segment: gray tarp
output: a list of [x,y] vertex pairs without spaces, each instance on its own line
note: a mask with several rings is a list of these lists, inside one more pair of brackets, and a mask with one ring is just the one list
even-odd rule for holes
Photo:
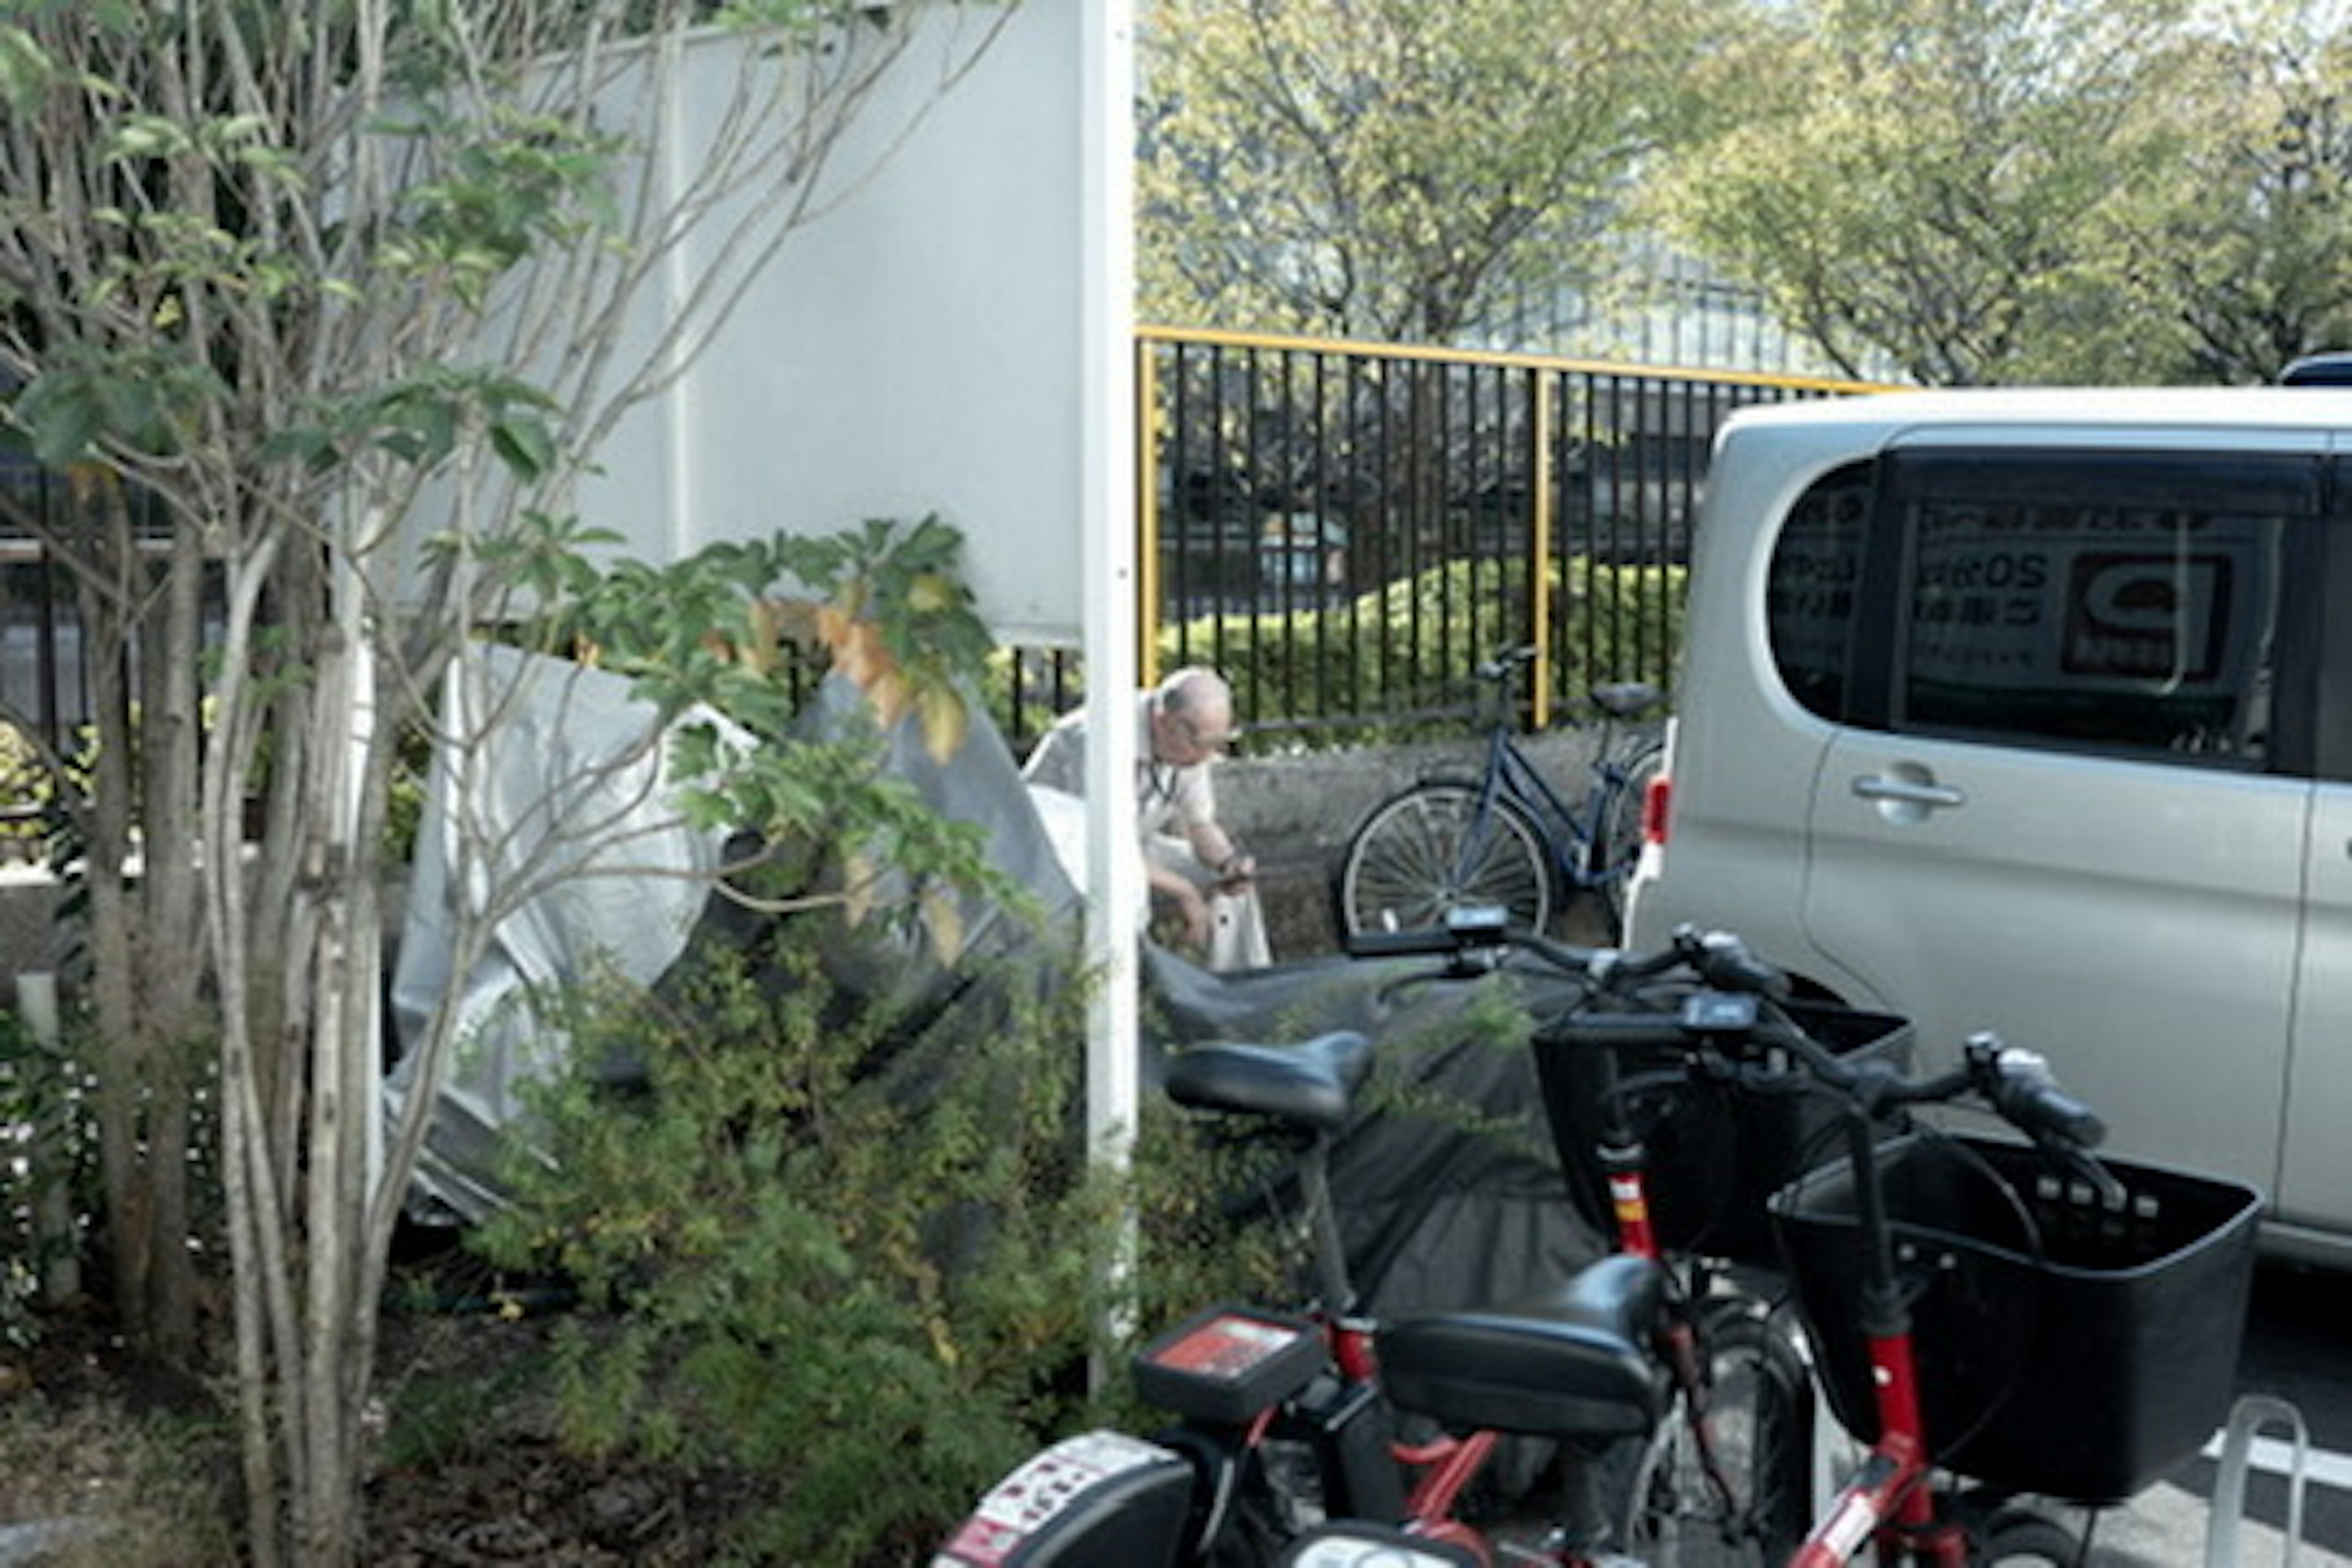
[[[1338,1027],[1361,1028],[1381,1041],[1381,1090],[1335,1151],[1333,1179],[1358,1284],[1382,1312],[1496,1301],[1537,1289],[1591,1253],[1591,1231],[1567,1202],[1528,1049],[1485,1043],[1461,1026],[1469,984],[1391,985],[1415,965],[1327,958],[1219,975],[1147,943],[1142,981],[1146,1092],[1160,1053],[1215,1037],[1280,1042]],[[654,773],[653,717],[615,679],[547,662],[529,712],[475,759],[477,822],[515,847],[560,846],[574,864],[604,875],[550,887],[498,926],[489,951],[464,979],[458,1003],[470,1035],[439,1098],[416,1185],[421,1204],[478,1219],[499,1202],[494,1163],[501,1142],[529,1134],[515,1088],[563,1058],[565,1043],[528,1009],[526,987],[586,974],[601,961],[633,980],[654,983],[698,940],[723,940],[742,915],[707,905],[707,875],[721,853],[719,836],[687,829]],[[1082,908],[1071,872],[1083,830],[1069,798],[1027,790],[1002,738],[982,724],[946,769],[930,760],[910,721],[887,738],[891,768],[946,815],[984,826],[993,864],[1035,893],[1047,916],[1045,940],[1075,939]],[[394,1021],[408,1042],[452,984],[450,909],[464,882],[452,863],[457,769],[437,759],[394,984]],[[894,994],[954,994],[955,981],[910,942],[873,976]],[[974,949],[994,953],[1039,935],[1001,911],[973,905],[963,912]],[[829,682],[810,718],[829,731],[857,697]],[[414,1090],[406,1056],[387,1080],[388,1115]]]
[[[416,1088],[417,1042],[454,987],[460,1048],[437,1097],[414,1188],[421,1200],[478,1221],[500,1201],[493,1173],[499,1149],[525,1114],[517,1090],[562,1063],[566,1042],[530,1012],[530,991],[587,977],[600,966],[630,981],[650,984],[678,958],[702,910],[726,836],[688,826],[663,784],[663,749],[652,709],[633,700],[622,677],[491,646],[452,666],[443,693],[446,733],[466,737],[499,715],[482,745],[445,748],[434,757],[390,992],[392,1024],[402,1050],[383,1087],[387,1129]],[[461,979],[455,973],[461,926],[492,916],[491,898],[511,899],[513,907],[491,921],[484,949]]]

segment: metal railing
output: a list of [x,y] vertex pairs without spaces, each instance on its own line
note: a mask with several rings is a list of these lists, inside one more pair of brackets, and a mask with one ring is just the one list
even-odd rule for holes
[[[1601,679],[1669,680],[1680,634],[1681,581],[1716,429],[1736,407],[1868,389],[1810,377],[1660,370],[1534,355],[1416,348],[1148,327],[1138,332],[1142,660],[1147,678],[1181,662],[1211,662],[1234,679],[1240,719],[1251,730],[1313,743],[1461,720],[1471,709],[1470,662],[1507,643],[1533,643],[1541,655],[1522,705],[1534,724]],[[27,536],[0,537],[0,702],[60,744],[85,718],[86,677],[70,585]],[[998,722],[1019,748],[1080,697],[1083,670],[1069,649],[1011,648],[991,693]],[[48,507],[54,483],[19,461],[3,476],[18,508]]]
[[1505,644],[1533,644],[1540,654],[1522,701],[1533,724],[1601,680],[1669,681],[1679,638],[1683,576],[1716,430],[1738,407],[1868,390],[1852,384],[1798,376],[1668,371],[1549,357],[1148,328],[1138,334],[1146,675],[1175,661],[1215,664],[1233,679],[1244,724],[1299,738],[1396,731],[1423,720],[1458,721],[1473,700],[1470,664]]

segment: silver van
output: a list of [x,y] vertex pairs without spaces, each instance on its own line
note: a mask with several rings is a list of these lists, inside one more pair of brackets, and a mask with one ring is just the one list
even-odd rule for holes
[[2352,1266],[2352,389],[2069,390],[1893,394],[1738,413],[1718,438],[1695,559],[1664,796],[1631,898],[1628,942],[1650,944],[1684,921],[1735,930],[1823,994],[1912,1016],[1931,1050],[1987,1027],[2050,1056],[2064,1079],[2109,1118],[2113,1150],[2238,1176],[2273,1194],[2273,1250]]

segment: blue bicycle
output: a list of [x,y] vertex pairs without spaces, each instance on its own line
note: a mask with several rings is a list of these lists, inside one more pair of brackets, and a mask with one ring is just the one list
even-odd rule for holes
[[1622,930],[1623,890],[1640,853],[1644,797],[1663,762],[1664,742],[1653,726],[1628,727],[1660,703],[1661,691],[1646,683],[1607,684],[1589,693],[1601,729],[1581,801],[1571,801],[1551,784],[1520,747],[1514,728],[1510,686],[1518,670],[1534,659],[1535,648],[1517,646],[1476,667],[1476,679],[1490,690],[1484,766],[1476,774],[1436,774],[1421,780],[1380,805],[1356,830],[1347,844],[1334,883],[1336,918],[1342,936],[1443,927],[1449,910],[1477,906],[1504,908],[1515,925],[1540,933],[1577,894],[1594,891],[1602,900],[1609,940]]

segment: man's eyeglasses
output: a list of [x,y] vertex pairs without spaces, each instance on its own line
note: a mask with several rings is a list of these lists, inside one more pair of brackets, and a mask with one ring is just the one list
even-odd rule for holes
[[1238,732],[1229,730],[1213,734],[1203,734],[1199,722],[1186,714],[1171,715],[1171,721],[1189,745],[1199,750],[1222,752],[1229,749],[1238,737]]

